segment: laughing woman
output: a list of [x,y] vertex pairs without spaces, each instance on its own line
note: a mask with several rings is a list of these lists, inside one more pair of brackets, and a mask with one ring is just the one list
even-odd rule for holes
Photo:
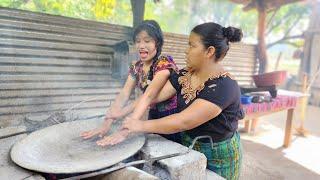
[[[149,107],[150,103],[146,102],[149,98],[154,99],[159,92],[166,83],[167,82],[171,72],[178,72],[178,68],[171,56],[160,55],[162,50],[164,40],[162,31],[158,23],[153,20],[145,20],[135,28],[133,35],[134,44],[139,55],[139,60],[130,65],[128,77],[124,86],[106,114],[104,123],[98,128],[81,133],[81,135],[84,139],[88,139],[98,135],[103,138],[99,140],[96,143],[101,146],[105,146],[109,144],[115,144],[124,140],[128,134],[128,130],[119,131],[109,136],[105,136],[114,120],[120,119],[129,113],[132,112],[134,107],[142,103],[144,107]],[[177,100],[176,96],[172,96],[165,101],[157,103],[151,105],[149,113],[149,119],[155,119],[170,115],[176,112]],[[126,105],[129,99],[131,93],[136,87],[140,89],[143,94],[138,100],[133,103]],[[180,134],[167,134],[163,137],[180,143]],[[135,118],[139,118],[143,116],[144,110],[133,113]]]
[[237,129],[238,121],[241,117],[240,98],[240,90],[236,80],[226,71],[220,63],[224,58],[229,48],[229,42],[236,42],[241,40],[242,36],[241,30],[233,27],[225,28],[215,23],[205,23],[195,27],[191,32],[189,39],[189,46],[186,51],[186,57],[187,67],[181,70],[177,73],[172,71],[169,80],[159,94],[155,102],[162,101],[171,97],[177,94],[177,103],[178,113],[155,120],[149,121],[144,121],[128,117],[123,124],[123,128],[128,129],[130,133],[137,132],[141,132],[165,134],[170,134],[178,132],[182,132],[182,143],[188,147],[196,136],[200,136],[207,135],[211,137],[214,143],[213,148],[208,141],[202,140],[195,145],[195,149],[205,154],[208,161],[207,168],[227,179],[239,179],[240,170],[242,158],[242,153],[240,139]]

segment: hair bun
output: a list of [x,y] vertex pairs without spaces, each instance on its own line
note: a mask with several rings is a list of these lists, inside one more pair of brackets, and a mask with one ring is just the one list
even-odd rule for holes
[[226,28],[223,27],[223,33],[224,37],[225,37],[229,40],[227,41],[233,42],[237,42],[241,41],[241,40],[243,36],[242,30],[237,28],[231,27],[230,26]]

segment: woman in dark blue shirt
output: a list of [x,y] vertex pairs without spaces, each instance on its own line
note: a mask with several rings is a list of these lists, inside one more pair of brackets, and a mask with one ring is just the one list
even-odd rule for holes
[[201,140],[195,145],[195,149],[205,154],[208,160],[208,164],[207,168],[227,179],[239,179],[242,155],[240,139],[237,129],[237,121],[241,118],[240,97],[240,90],[237,82],[223,67],[220,63],[223,59],[229,49],[229,42],[236,42],[241,40],[242,36],[241,30],[233,27],[225,28],[215,23],[205,23],[195,27],[192,31],[189,37],[189,46],[186,51],[186,59],[187,67],[177,72],[172,71],[169,80],[161,91],[155,102],[162,101],[171,97],[177,93],[178,113],[155,120],[151,121],[143,121],[136,119],[127,118],[122,127],[132,132],[142,132],[166,134],[170,134],[178,132],[182,132],[182,143],[188,147],[194,138],[198,136],[207,135],[211,137],[214,143],[212,147],[209,141]]

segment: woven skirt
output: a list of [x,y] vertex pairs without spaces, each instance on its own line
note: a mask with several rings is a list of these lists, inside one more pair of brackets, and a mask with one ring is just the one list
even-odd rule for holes
[[[235,132],[233,136],[229,139],[219,142],[213,144],[213,149],[210,143],[205,143],[197,141],[195,144],[193,149],[198,151],[202,153],[206,156],[207,160],[207,168],[213,171],[217,174],[229,180],[235,180],[239,179],[242,160],[242,150],[239,133]],[[181,133],[182,141],[183,145],[187,146],[191,145],[193,139],[185,133]]]

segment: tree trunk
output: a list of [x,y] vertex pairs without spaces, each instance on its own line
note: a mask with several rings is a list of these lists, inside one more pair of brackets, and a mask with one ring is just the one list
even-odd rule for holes
[[266,72],[267,64],[267,57],[266,46],[265,37],[266,23],[266,19],[267,13],[266,9],[262,0],[259,0],[257,9],[258,11],[258,45],[257,50],[258,50],[259,68],[259,74]]
[[144,19],[145,2],[145,0],[131,0],[131,4],[133,16],[133,27],[135,27],[141,23]]

